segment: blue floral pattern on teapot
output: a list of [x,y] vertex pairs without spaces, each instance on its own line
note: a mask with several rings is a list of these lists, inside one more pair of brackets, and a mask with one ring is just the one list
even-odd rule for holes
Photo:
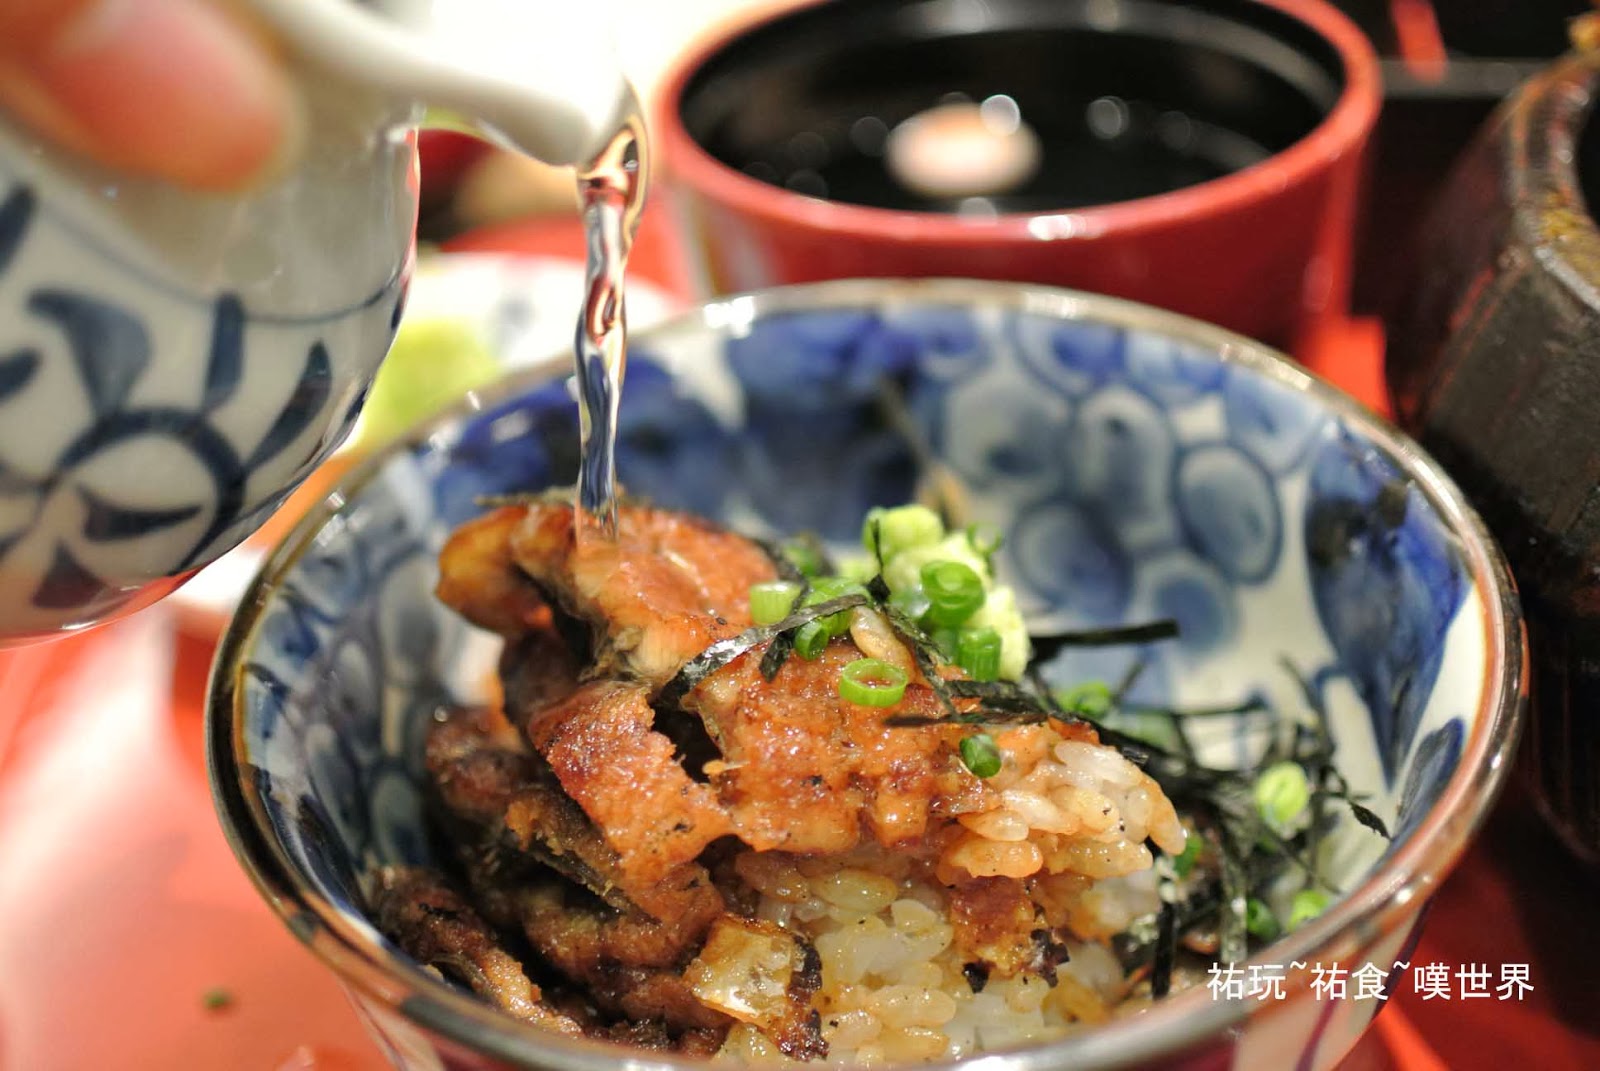
[[[197,285],[193,272],[168,274],[148,231],[129,239],[113,208],[74,201],[69,183],[44,170],[0,160],[0,646],[90,624],[136,607],[226,551],[252,533],[349,431],[373,374],[397,327],[410,267],[414,192],[403,187],[373,200],[386,227],[362,256],[352,256],[351,286],[365,291],[319,296],[314,307],[282,297],[281,273],[332,271],[339,250],[320,250],[314,264],[280,263],[265,271],[213,226],[189,245],[215,286]],[[291,181],[238,208],[239,215],[281,220],[315,208]],[[376,149],[379,174],[412,157],[415,147],[404,140]],[[253,241],[281,255],[297,238],[255,235]],[[225,218],[230,205],[218,199],[205,205],[212,218]]]

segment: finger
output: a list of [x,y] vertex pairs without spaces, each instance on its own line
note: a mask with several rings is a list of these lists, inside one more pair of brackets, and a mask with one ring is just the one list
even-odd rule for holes
[[0,104],[50,138],[115,168],[211,190],[242,187],[272,172],[299,146],[299,112],[288,78],[260,43],[211,3],[201,0],[0,0]]

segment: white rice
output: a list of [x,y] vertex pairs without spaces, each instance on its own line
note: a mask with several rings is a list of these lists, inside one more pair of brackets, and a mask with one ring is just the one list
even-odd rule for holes
[[[1106,1020],[1128,994],[1121,967],[1103,941],[1159,907],[1147,836],[1170,853],[1182,851],[1185,832],[1155,782],[1114,750],[1061,738],[1047,726],[1028,726],[999,734],[1003,768],[990,781],[993,808],[959,817],[960,827],[918,851],[860,850],[842,858],[746,853],[736,861],[737,874],[759,895],[759,917],[789,928],[814,944],[822,961],[822,985],[815,998],[831,1062],[867,1067],[968,1056],[1049,1040]],[[944,885],[967,875],[1027,879],[1028,892],[1050,926],[1068,931],[1069,960],[1058,969],[1055,986],[1035,975],[991,978],[975,993],[954,945]],[[751,1026],[735,1027],[718,1055],[748,1063],[785,1059],[775,1046]]]

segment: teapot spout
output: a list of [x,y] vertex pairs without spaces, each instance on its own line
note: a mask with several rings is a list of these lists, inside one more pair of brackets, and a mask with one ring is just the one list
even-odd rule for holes
[[[530,12],[553,6],[546,0],[364,0],[245,0],[251,9],[309,72],[320,71],[418,104],[456,114],[484,135],[554,166],[585,166],[600,153],[638,110],[637,98],[621,70],[603,25],[591,25],[578,35],[540,35]],[[570,24],[570,19],[554,13],[545,25]]]

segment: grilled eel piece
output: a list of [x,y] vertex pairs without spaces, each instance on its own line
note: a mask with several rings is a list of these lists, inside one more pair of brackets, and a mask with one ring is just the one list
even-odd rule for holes
[[537,588],[512,560],[511,538],[527,511],[521,506],[505,506],[490,511],[460,526],[452,534],[439,554],[440,577],[434,590],[437,598],[473,624],[506,637],[514,637],[548,622],[549,610]]
[[821,982],[821,960],[813,946],[770,923],[721,914],[707,927],[612,910],[584,891],[557,878],[510,880],[469,862],[469,878],[475,897],[502,926],[518,925],[536,954],[572,983],[599,1012],[625,1022],[661,1024],[680,1049],[701,1045],[714,1036],[719,1043],[736,1020],[756,1026],[792,1059],[807,1060],[827,1054],[818,1013],[810,1003]]
[[[797,1059],[825,1052],[817,1016],[809,1001],[821,981],[815,951],[770,926],[729,915],[700,863],[678,866],[657,884],[639,884],[617,868],[617,858],[579,808],[559,790],[535,755],[498,745],[490,735],[494,721],[475,710],[445,712],[428,737],[428,768],[446,823],[452,826],[475,903],[489,922],[504,929],[520,929],[540,959],[581,988],[585,998],[604,1014],[637,1023],[662,1023],[679,1046],[704,1046],[712,1034],[720,1038],[735,1019],[753,1023]],[[764,941],[785,953],[765,1001],[748,1007],[726,998],[718,980],[742,967],[737,955]]]
[[622,867],[618,856],[579,807],[564,794],[538,755],[505,747],[493,737],[493,715],[472,708],[441,711],[427,738],[425,760],[438,818],[474,853],[491,852],[502,870],[510,861],[544,865],[593,893],[610,906],[704,928],[723,908],[723,901],[700,864],[687,862],[649,880],[641,880]]
[[473,990],[513,1016],[560,1033],[575,1035],[583,1032],[576,1022],[545,1005],[541,989],[527,978],[519,962],[501,947],[494,933],[473,908],[437,872],[417,867],[386,867],[378,873],[372,906],[377,925],[416,959],[468,984]]
[[636,680],[653,693],[706,647],[751,627],[748,602],[750,585],[777,575],[771,559],[758,544],[700,518],[677,512],[625,504],[619,508],[617,539],[577,539],[572,505],[545,501],[525,507],[524,518],[510,535],[510,557],[549,599],[592,630],[593,677]]
[[[838,696],[841,667],[863,655],[852,639],[840,639],[818,660],[791,659],[772,681],[759,670],[765,643],[724,667],[684,698],[683,711],[653,709],[651,699],[692,657],[750,627],[749,587],[776,574],[771,558],[761,544],[692,516],[638,505],[621,508],[617,540],[577,540],[572,506],[554,501],[528,505],[521,524],[495,520],[495,540],[509,536],[511,546],[493,545],[494,575],[519,567],[555,607],[556,630],[526,632],[508,645],[500,664],[508,714],[547,760],[564,790],[594,822],[630,872],[645,881],[693,858],[729,832],[762,851],[835,852],[852,849],[866,833],[886,846],[917,842],[927,833],[931,812],[954,801],[969,808],[982,787],[957,759],[960,726],[899,731],[885,724],[886,715],[939,715],[934,692],[917,678],[895,711],[861,707]],[[681,754],[682,722],[692,722],[705,744],[709,785],[693,779]],[[592,664],[582,671],[573,651],[592,652]]]
[[[472,990],[511,1015],[537,1026],[571,1036],[584,1035],[651,1050],[713,1056],[727,1034],[728,1019],[697,1003],[669,973],[623,968],[602,972],[600,988],[587,996],[603,1009],[627,1019],[613,1023],[598,1017],[588,1001],[564,1000],[565,1008],[552,1008],[538,985],[528,979],[520,963],[503,948],[487,923],[441,874],[421,867],[386,867],[378,873],[372,909],[379,926],[413,958],[467,984]],[[540,918],[535,925],[561,943],[565,920]],[[669,1025],[669,1014],[679,1008],[678,1020]],[[683,1023],[685,1009],[694,1025]],[[628,984],[640,977],[645,984]]]

